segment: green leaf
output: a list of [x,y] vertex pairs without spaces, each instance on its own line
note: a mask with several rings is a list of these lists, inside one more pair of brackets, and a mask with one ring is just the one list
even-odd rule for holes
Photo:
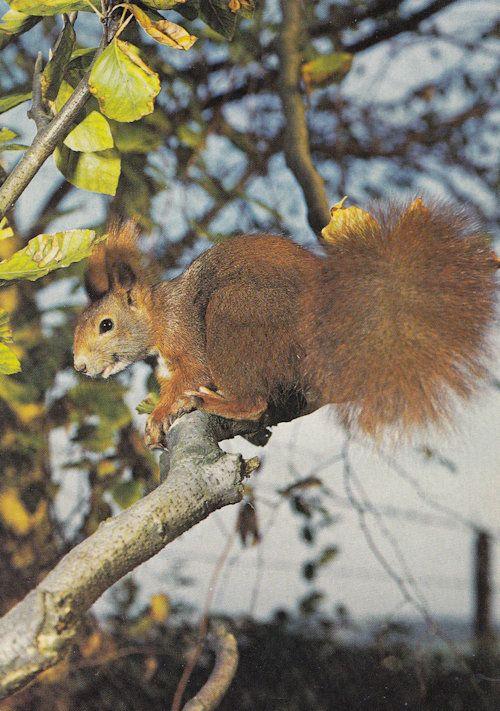
[[62,32],[59,36],[55,46],[53,55],[43,71],[41,78],[41,83],[43,95],[46,99],[51,100],[55,99],[58,93],[63,77],[66,68],[71,58],[73,49],[76,39],[75,32],[71,23],[67,21]]
[[[89,4],[81,0],[9,0],[9,4],[12,9],[29,15],[48,16],[76,11],[91,11]],[[97,6],[96,0],[92,3]]]
[[156,132],[149,126],[143,122],[133,123],[123,123],[111,121],[110,126],[116,148],[122,153],[147,153],[158,148],[162,144],[163,140],[162,135]]
[[58,112],[60,111],[73,93],[74,89],[67,81],[63,80],[60,85],[56,96],[54,100],[53,105],[54,109]]
[[13,232],[12,228],[8,225],[8,221],[6,217],[4,217],[0,219],[0,240],[2,240],[13,236]]
[[103,115],[96,111],[91,111],[68,135],[64,140],[64,144],[73,151],[84,152],[90,152],[101,151],[114,147],[114,142],[109,123]]
[[[177,5],[179,5],[186,0],[144,0],[143,4],[149,7],[153,8],[157,10],[164,10],[171,9]],[[177,7],[174,9],[179,10]]]
[[96,244],[103,240],[105,236],[97,236],[93,230],[80,230],[76,229],[52,234],[41,234],[29,241],[28,245],[7,259],[0,262],[0,280],[10,280],[23,278],[33,281],[56,269],[62,268],[86,258]]
[[160,91],[160,81],[158,75],[141,60],[137,47],[129,43],[115,39],[98,58],[93,67],[89,79],[89,89],[97,98],[102,112],[110,118],[125,122],[134,121],[153,111],[154,107],[154,99]]
[[[200,0],[186,0],[186,2],[176,7],[176,11],[188,20],[193,21],[199,16],[200,8]],[[149,5],[150,3],[150,0],[146,0],[144,4]],[[149,6],[153,7],[152,3],[151,5]],[[155,1],[151,0],[151,2]]]
[[151,414],[154,409],[159,401],[159,393],[155,392],[150,392],[146,398],[144,399],[136,406],[136,410],[138,414]]
[[9,315],[4,309],[0,307],[0,342],[8,344],[12,342],[12,334],[9,321]]
[[15,132],[8,128],[4,127],[3,127],[1,128],[0,129],[0,144],[4,143],[11,140],[17,136]]
[[2,96],[0,96],[0,114],[5,112],[17,106],[22,103],[31,99],[31,90],[30,92],[20,93],[13,93]]
[[208,26],[220,34],[225,38],[229,40],[233,39],[238,19],[236,13],[233,13],[228,7],[228,0],[200,0],[200,16]]
[[0,24],[0,50],[4,48],[14,37],[27,31],[40,21],[41,17],[35,17],[10,9],[2,16]]
[[75,186],[85,190],[104,194],[115,195],[121,170],[121,164],[120,157],[117,151],[113,149],[95,152],[78,152],[72,151],[64,144],[54,150],[54,159],[57,167],[67,180]]
[[147,13],[137,5],[129,4],[128,8],[145,32],[158,42],[165,45],[176,49],[189,50],[197,39],[196,37],[191,35],[181,26],[168,20],[164,19],[160,16],[159,20],[152,20]]
[[144,484],[140,481],[133,480],[125,482],[120,482],[114,485],[111,490],[111,493],[114,500],[122,509],[128,508],[142,497],[144,493]]
[[21,371],[21,365],[19,360],[12,350],[8,346],[3,343],[0,343],[0,374],[4,374],[6,375],[15,373]]
[[353,59],[353,55],[345,52],[338,52],[327,55],[322,55],[302,65],[302,74],[305,84],[309,86],[319,86],[341,80],[349,71],[351,67]]

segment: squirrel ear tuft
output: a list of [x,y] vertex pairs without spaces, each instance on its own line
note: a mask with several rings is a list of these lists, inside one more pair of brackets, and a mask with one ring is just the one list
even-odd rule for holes
[[86,291],[90,300],[95,301],[103,297],[110,289],[110,282],[106,268],[106,258],[104,245],[100,245],[95,248],[90,256],[87,269],[84,280]]

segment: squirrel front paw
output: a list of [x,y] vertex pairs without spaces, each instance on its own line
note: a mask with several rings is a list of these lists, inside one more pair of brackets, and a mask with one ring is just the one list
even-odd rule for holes
[[156,407],[148,418],[145,429],[145,444],[150,449],[166,449],[166,436],[169,429],[176,419],[185,414],[195,409],[192,399],[184,398],[180,398],[172,406],[168,407],[160,405]]

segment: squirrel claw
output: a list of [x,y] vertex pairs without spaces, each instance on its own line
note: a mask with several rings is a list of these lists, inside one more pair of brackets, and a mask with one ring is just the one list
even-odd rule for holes
[[147,421],[145,429],[145,444],[150,449],[167,449],[166,438],[168,431],[174,422],[181,416],[190,412],[194,409],[194,405],[190,401],[183,400],[176,403],[177,407],[170,411],[170,412],[162,408],[157,409],[152,412]]

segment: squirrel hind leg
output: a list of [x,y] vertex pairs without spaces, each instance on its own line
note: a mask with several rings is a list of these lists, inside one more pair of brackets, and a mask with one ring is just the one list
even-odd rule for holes
[[212,390],[206,387],[201,387],[197,390],[186,391],[185,395],[192,397],[197,407],[203,411],[229,419],[236,420],[259,420],[267,409],[268,403],[263,399],[258,397],[253,400],[241,400],[228,398],[221,392],[216,390]]

